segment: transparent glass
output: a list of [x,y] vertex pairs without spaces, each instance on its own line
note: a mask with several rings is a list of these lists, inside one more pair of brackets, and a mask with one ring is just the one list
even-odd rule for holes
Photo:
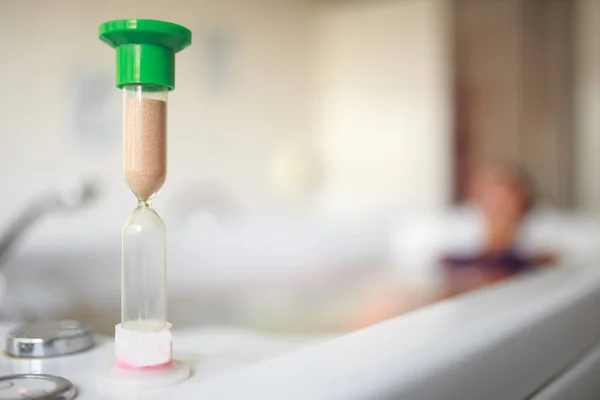
[[164,183],[166,178],[167,138],[166,132],[167,118],[167,97],[168,89],[162,86],[144,85],[128,85],[123,88],[123,157],[124,173],[127,184],[140,201],[148,201],[157,193]]
[[141,202],[124,223],[122,238],[122,327],[127,329],[144,330],[158,330],[165,327],[167,319],[166,276],[166,228],[160,216],[154,211],[149,203]]
[[143,330],[159,330],[165,327],[167,319],[166,309],[166,231],[164,223],[152,207],[151,201],[162,186],[166,178],[166,106],[168,89],[162,86],[142,85],[125,85],[123,92],[123,155],[125,180],[138,200],[138,206],[126,220],[122,231],[122,327],[126,329]]

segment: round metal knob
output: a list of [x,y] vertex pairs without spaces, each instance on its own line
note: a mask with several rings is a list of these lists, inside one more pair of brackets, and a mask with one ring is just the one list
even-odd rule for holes
[[63,321],[48,321],[22,325],[10,331],[7,336],[6,341],[6,353],[14,357],[33,358],[40,358],[66,355],[84,351],[94,346],[93,333],[90,328],[76,321],[68,320]]

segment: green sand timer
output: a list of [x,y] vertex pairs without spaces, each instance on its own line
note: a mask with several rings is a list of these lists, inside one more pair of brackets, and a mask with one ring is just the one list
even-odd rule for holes
[[191,44],[191,31],[185,27],[164,21],[137,19],[127,19],[106,22],[99,27],[99,38],[116,49],[116,83],[123,93],[123,159],[125,180],[139,203],[125,222],[122,235],[122,318],[115,331],[115,365],[101,374],[102,385],[120,389],[134,388],[139,389],[164,387],[178,383],[190,377],[190,369],[187,364],[172,359],[172,347],[171,326],[167,320],[166,271],[166,230],[163,222],[152,206],[152,200],[166,180],[167,112],[167,94],[175,87],[175,54]]

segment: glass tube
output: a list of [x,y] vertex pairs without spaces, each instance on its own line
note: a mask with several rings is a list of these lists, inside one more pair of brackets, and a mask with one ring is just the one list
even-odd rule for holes
[[139,200],[147,202],[155,195],[165,182],[166,176],[166,157],[167,145],[166,141],[167,103],[168,88],[161,86],[136,84],[123,87],[123,147],[124,173],[127,184]]
[[166,229],[162,220],[149,204],[141,202],[125,222],[123,230],[122,245],[122,327],[127,329],[146,330],[158,330],[164,328],[167,319],[166,304]]
[[126,329],[149,331],[163,329],[166,325],[166,228],[160,217],[152,207],[152,199],[164,183],[166,176],[166,110],[167,88],[154,86],[130,85],[123,88],[124,104],[124,173],[126,181],[138,200],[138,206],[126,220],[123,228],[122,241],[122,327]]

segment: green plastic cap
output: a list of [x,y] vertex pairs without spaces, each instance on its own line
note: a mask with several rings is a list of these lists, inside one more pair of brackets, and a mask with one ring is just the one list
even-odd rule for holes
[[170,90],[174,89],[175,83],[175,54],[191,44],[191,31],[185,27],[165,21],[142,19],[125,19],[109,21],[99,26],[99,38],[116,49],[116,85],[121,89],[124,85],[135,84],[141,84],[165,86]]

